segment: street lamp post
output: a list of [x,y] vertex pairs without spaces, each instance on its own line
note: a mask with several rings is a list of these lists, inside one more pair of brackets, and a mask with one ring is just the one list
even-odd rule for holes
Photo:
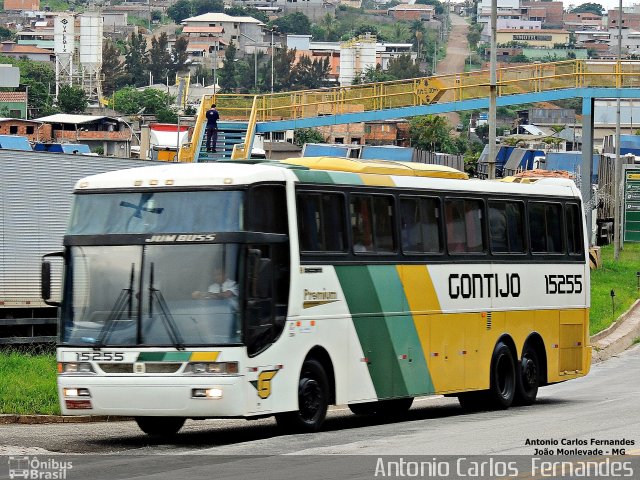
[[257,93],[258,87],[258,80],[257,75],[258,69],[257,67],[258,63],[257,52],[257,48],[258,42],[254,39],[243,33],[240,33],[240,35],[248,39],[254,43],[254,87]]

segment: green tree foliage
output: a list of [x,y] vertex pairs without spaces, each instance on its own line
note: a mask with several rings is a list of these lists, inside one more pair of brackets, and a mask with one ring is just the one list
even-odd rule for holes
[[114,91],[123,86],[127,79],[124,70],[124,66],[120,58],[121,52],[113,42],[107,39],[103,43],[101,72],[103,76],[102,90],[104,95],[108,96],[112,95]]
[[296,50],[294,49],[281,48],[277,50],[274,56],[274,89],[278,91],[289,90],[293,88],[295,84],[296,75],[293,67],[296,55]]
[[149,51],[149,60],[148,69],[152,76],[154,83],[164,83],[167,77],[169,72],[173,65],[171,53],[168,48],[168,37],[166,33],[162,32],[159,37],[153,37],[151,41],[151,47]]
[[259,20],[264,23],[268,23],[269,19],[266,13],[251,7],[247,7],[232,6],[232,7],[223,9],[225,13],[231,16],[248,16]]
[[175,74],[184,70],[188,59],[187,49],[188,43],[188,39],[184,36],[179,36],[176,40],[172,49],[171,57],[172,61],[171,73]]
[[224,6],[222,0],[179,0],[167,9],[167,14],[174,22],[178,24],[187,18],[211,12],[224,12]]
[[147,83],[147,76],[146,74],[148,62],[147,44],[145,39],[140,32],[137,36],[133,32],[125,46],[125,69],[127,73],[127,83],[131,85],[142,86]]
[[4,41],[5,40],[13,40],[14,36],[14,32],[7,28],[3,26],[0,26],[0,40]]
[[155,10],[151,11],[151,20],[154,22],[160,22],[162,19],[162,12],[159,10]]
[[605,9],[601,4],[589,2],[573,7],[568,13],[593,13],[600,16],[604,14]]
[[86,95],[84,91],[81,87],[66,85],[64,85],[59,88],[57,103],[59,108],[63,113],[72,114],[81,114],[86,110],[88,103]]
[[353,79],[353,84],[359,84],[379,82],[390,81],[395,79],[387,73],[389,72],[383,71],[380,65],[375,66],[377,67],[369,66],[357,76]]
[[293,68],[293,89],[315,89],[325,86],[327,76],[329,72],[329,58],[312,60],[306,55],[300,58]]
[[322,143],[326,141],[324,137],[319,130],[312,128],[294,129],[294,144],[295,144],[301,147],[305,144],[310,143]]
[[173,97],[162,91],[152,88],[148,88],[140,91],[133,87],[126,87],[116,92],[110,102],[110,107],[119,112],[126,114],[135,114],[144,108],[145,114],[152,114],[156,115],[163,110],[169,109],[168,105],[172,103]]
[[456,147],[451,139],[450,134],[452,127],[445,116],[428,115],[413,118],[410,122],[410,138],[414,147],[433,152],[454,153],[458,153]]
[[388,64],[387,73],[394,79],[403,79],[419,77],[423,75],[418,65],[414,63],[410,56],[403,54],[396,58],[391,59]]
[[470,26],[467,35],[467,39],[471,50],[476,50],[477,46],[480,41],[482,28],[482,24],[474,24]]
[[44,116],[57,113],[57,109],[53,105],[53,97],[50,90],[55,87],[55,73],[51,65],[45,63],[32,61],[27,59],[15,59],[11,57],[0,56],[0,63],[9,64],[16,66],[20,68],[20,83],[28,87],[28,98],[29,110],[33,112],[35,116]]
[[415,4],[432,5],[435,7],[435,12],[437,15],[441,15],[445,12],[445,7],[441,1],[437,0],[416,0]]
[[273,21],[272,24],[277,27],[280,32],[287,34],[311,34],[311,23],[308,17],[301,12],[297,12],[285,15]]
[[223,61],[223,67],[218,72],[218,82],[221,88],[225,91],[234,91],[238,86],[236,66],[236,53],[237,49],[232,40],[225,52],[225,57]]

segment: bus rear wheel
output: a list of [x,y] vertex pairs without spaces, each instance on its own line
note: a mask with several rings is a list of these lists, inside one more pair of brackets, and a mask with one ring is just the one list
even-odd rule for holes
[[314,432],[319,431],[325,419],[329,401],[329,383],[324,368],[317,360],[310,359],[305,361],[302,367],[298,388],[298,411],[281,413],[276,415],[276,420],[279,426],[285,429],[300,432]]
[[181,429],[185,422],[185,418],[175,417],[135,417],[135,420],[141,430],[145,433],[151,436],[166,437],[174,435]]
[[517,382],[515,364],[511,351],[505,343],[499,342],[496,346],[492,355],[491,368],[490,387],[487,399],[490,407],[498,409],[507,409],[512,405],[515,395]]
[[517,386],[514,404],[527,406],[533,404],[536,399],[538,390],[540,383],[540,369],[537,355],[535,350],[530,346],[526,346],[523,350],[520,363],[519,361],[517,376]]

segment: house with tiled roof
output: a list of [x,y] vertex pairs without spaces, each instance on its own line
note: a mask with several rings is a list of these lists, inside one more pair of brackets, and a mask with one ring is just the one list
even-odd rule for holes
[[27,117],[27,92],[0,92],[0,117],[23,118],[23,119]]
[[18,59],[26,57],[30,60],[41,62],[55,62],[55,56],[53,51],[29,45],[20,45],[11,41],[0,42],[0,55]]
[[[207,13],[193,17],[187,18],[181,23],[184,25],[183,32],[195,32],[199,30],[203,32],[198,36],[207,35],[214,35],[219,38],[227,44],[233,42],[241,55],[253,53],[256,43],[261,43],[263,40],[262,28],[265,25],[260,21],[252,17],[244,16],[233,16],[223,13]],[[203,42],[197,40],[196,44],[202,44]],[[203,29],[208,31],[204,33]]]

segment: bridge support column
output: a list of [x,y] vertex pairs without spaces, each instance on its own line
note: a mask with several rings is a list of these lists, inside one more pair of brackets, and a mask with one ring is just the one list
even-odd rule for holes
[[591,184],[594,146],[593,143],[593,131],[594,127],[593,118],[593,111],[594,99],[591,97],[583,97],[582,106],[582,153],[581,176],[581,192],[583,200],[583,205],[587,228],[588,239],[590,246],[593,242],[592,226],[592,209],[596,207],[592,200],[592,188]]

